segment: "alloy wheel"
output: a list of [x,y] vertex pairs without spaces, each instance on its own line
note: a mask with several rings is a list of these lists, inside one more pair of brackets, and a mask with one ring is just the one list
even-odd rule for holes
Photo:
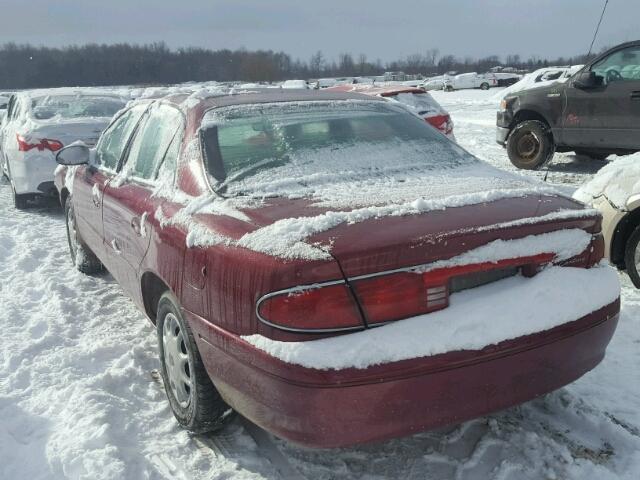
[[175,399],[182,408],[186,408],[189,404],[191,400],[192,390],[192,383],[191,372],[193,371],[192,366],[187,350],[183,331],[177,318],[173,313],[168,313],[164,319],[162,340],[163,344],[163,354],[168,383]]

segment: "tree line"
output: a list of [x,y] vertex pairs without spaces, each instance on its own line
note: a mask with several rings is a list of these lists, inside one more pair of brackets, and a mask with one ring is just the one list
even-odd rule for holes
[[442,54],[435,47],[394,61],[384,63],[379,59],[371,60],[364,54],[341,53],[337,59],[329,59],[319,50],[307,60],[295,59],[286,53],[268,50],[224,49],[216,50],[194,47],[171,49],[163,43],[140,45],[126,44],[92,44],[55,48],[25,44],[8,43],[0,46],[0,89],[18,89],[69,86],[149,85],[181,83],[191,81],[229,81],[270,82],[294,78],[306,79],[327,77],[380,75],[387,71],[403,71],[408,74],[436,75],[451,71],[462,73],[472,71],[483,72],[494,66],[503,65],[525,70],[532,70],[551,65],[564,65],[584,63],[586,56],[582,55],[567,58],[543,59],[536,56],[523,60],[516,54],[503,58],[493,55],[478,59],[470,57],[461,58],[448,54]]

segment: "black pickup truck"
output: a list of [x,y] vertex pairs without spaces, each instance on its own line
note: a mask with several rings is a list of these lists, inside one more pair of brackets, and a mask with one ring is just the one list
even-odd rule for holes
[[623,155],[640,151],[640,40],[622,44],[602,54],[586,65],[563,83],[558,82],[509,94],[502,100],[500,110],[497,114],[497,142],[506,147],[511,162],[520,169],[538,169],[551,161],[555,151],[562,152],[570,151],[595,159],[603,159],[612,154]]

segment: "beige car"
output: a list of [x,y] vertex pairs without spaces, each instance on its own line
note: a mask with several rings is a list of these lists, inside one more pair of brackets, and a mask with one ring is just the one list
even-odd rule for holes
[[605,257],[619,268],[626,271],[636,287],[640,289],[640,154],[635,154],[625,158],[614,161],[600,170],[591,181],[587,183],[575,192],[574,198],[599,210],[603,217],[602,230],[605,240]]

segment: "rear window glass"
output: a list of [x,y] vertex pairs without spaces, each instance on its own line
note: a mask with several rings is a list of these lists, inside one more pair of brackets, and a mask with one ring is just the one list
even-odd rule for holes
[[205,163],[215,189],[225,194],[250,194],[260,190],[262,185],[289,182],[300,184],[312,179],[354,176],[359,178],[404,175],[412,169],[454,168],[460,165],[475,162],[474,158],[447,140],[440,134],[403,108],[390,103],[359,101],[338,101],[334,102],[306,102],[235,106],[211,110],[205,115],[200,132]]
[[125,106],[125,100],[115,97],[78,95],[74,96],[46,96],[33,99],[31,105],[31,113],[34,118],[40,120],[47,120],[56,117],[67,119],[87,117],[111,117]]

